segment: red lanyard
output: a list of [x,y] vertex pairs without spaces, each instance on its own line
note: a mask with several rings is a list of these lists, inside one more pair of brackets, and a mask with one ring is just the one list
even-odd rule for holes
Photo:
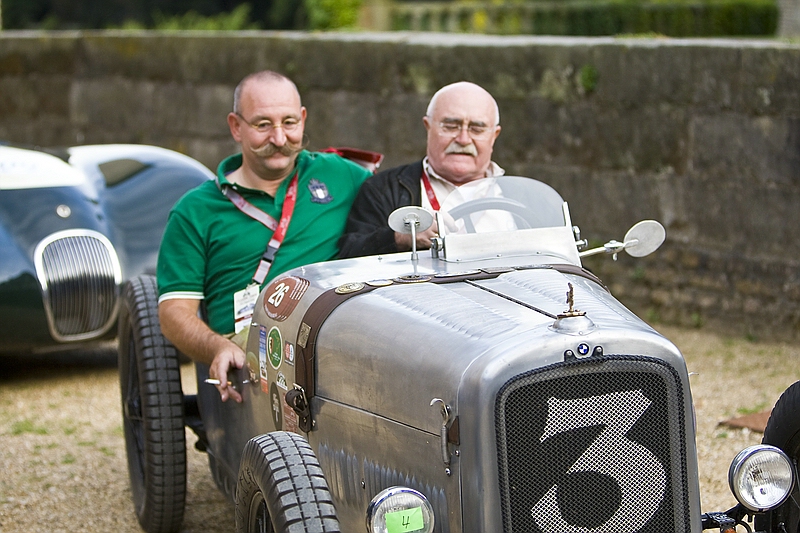
[[270,244],[275,243],[276,247],[279,247],[285,236],[296,204],[298,184],[298,175],[296,171],[287,189],[284,200],[281,217],[277,227],[274,232],[272,239],[270,240]]
[[273,234],[261,259],[258,267],[253,277],[253,282],[261,285],[266,277],[276,254],[284,239],[296,204],[298,184],[298,173],[296,170],[288,186],[283,205],[280,221],[278,221],[249,202],[230,186],[220,186],[217,179],[217,183],[224,195],[241,211],[252,218],[260,222],[269,229],[273,230]]
[[440,205],[434,192],[426,172],[423,167],[422,177],[421,178],[429,201],[434,211],[440,211]]

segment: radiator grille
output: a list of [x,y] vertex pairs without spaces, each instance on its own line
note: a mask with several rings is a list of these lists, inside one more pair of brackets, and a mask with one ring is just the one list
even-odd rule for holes
[[579,533],[690,532],[682,390],[677,373],[668,364],[656,359],[633,356],[607,356],[602,358],[559,364],[517,376],[503,387],[497,397],[496,410],[498,454],[504,526],[505,533]]
[[106,237],[99,233],[87,230],[71,230],[53,234],[38,245],[35,254],[37,272],[43,292],[43,300],[51,333],[56,340],[63,341],[85,340],[100,336],[109,330],[116,317],[121,272],[118,259],[113,247]]

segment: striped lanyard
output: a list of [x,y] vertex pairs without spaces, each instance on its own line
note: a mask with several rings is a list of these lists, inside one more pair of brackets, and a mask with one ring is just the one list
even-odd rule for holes
[[426,192],[426,194],[433,210],[438,212],[440,209],[440,205],[437,198],[435,193],[431,185],[430,181],[426,172],[423,167],[422,175],[421,179]]
[[271,216],[249,202],[229,185],[221,185],[217,179],[217,184],[221,191],[240,211],[261,223],[267,228],[272,230],[273,234],[261,258],[257,269],[252,279],[253,283],[261,285],[266,278],[274,258],[284,239],[296,204],[298,184],[298,174],[296,170],[287,189],[283,205],[280,221],[277,221]]

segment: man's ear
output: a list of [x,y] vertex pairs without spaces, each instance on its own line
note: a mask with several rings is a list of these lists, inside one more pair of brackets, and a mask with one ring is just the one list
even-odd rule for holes
[[227,120],[231,134],[233,138],[237,143],[241,142],[240,124],[238,118],[238,116],[232,112],[227,115]]
[[501,130],[501,126],[498,124],[495,129],[492,141],[492,143],[493,145],[499,135]]
[[426,116],[423,116],[422,119],[425,129],[429,132],[431,127],[431,123],[429,118],[426,114]]

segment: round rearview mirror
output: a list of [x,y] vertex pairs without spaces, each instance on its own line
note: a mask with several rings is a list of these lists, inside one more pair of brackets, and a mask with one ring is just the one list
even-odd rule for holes
[[625,251],[630,255],[634,257],[643,257],[650,254],[659,248],[664,241],[666,233],[663,225],[654,220],[645,220],[637,223],[626,233],[624,240]]
[[408,234],[412,233],[412,225],[414,225],[417,233],[427,230],[433,223],[433,216],[429,211],[417,206],[405,206],[397,209],[390,214],[388,218],[388,224],[395,232],[403,234]]

